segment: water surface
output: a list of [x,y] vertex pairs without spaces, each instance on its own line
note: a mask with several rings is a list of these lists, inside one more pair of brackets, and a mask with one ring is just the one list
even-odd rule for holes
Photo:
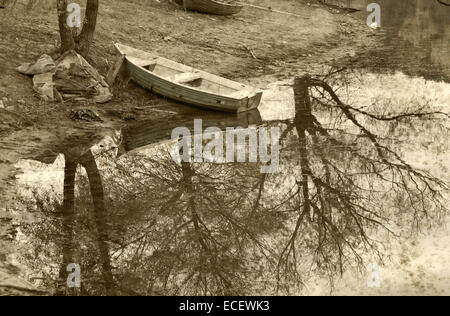
[[[383,262],[389,243],[382,242],[397,236],[411,236],[417,228],[436,220],[446,211],[440,172],[448,160],[448,144],[438,137],[445,129],[445,121],[438,117],[434,122],[407,120],[401,122],[381,121],[365,114],[370,113],[386,114],[384,109],[391,106],[390,115],[396,115],[415,105],[414,96],[405,106],[405,96],[387,98],[377,89],[369,89],[367,83],[381,80],[402,83],[412,82],[407,76],[340,73],[327,78],[337,93],[352,109],[333,103],[331,95],[319,93],[321,83],[306,77],[296,82],[296,93],[285,83],[276,84],[266,93],[260,111],[237,116],[200,112],[193,115],[178,116],[169,122],[148,121],[130,124],[93,147],[79,145],[76,151],[68,147],[50,160],[24,160],[17,166],[25,172],[18,179],[17,213],[23,217],[16,239],[24,245],[14,258],[25,266],[28,279],[59,294],[102,294],[137,295],[304,294],[309,282],[324,277],[330,281],[349,269],[359,267],[366,261]],[[231,127],[280,127],[280,166],[275,174],[261,174],[259,163],[176,163],[168,153],[174,143],[171,139],[172,128],[179,126],[192,128],[193,120],[203,118],[204,126]],[[83,286],[79,289],[66,289],[67,267],[71,262],[81,265]],[[425,102],[430,110],[440,105],[445,95],[439,92],[439,98]],[[441,83],[427,87],[439,91]],[[416,80],[415,86],[428,84]],[[433,158],[434,166],[426,165]]]
[[378,3],[381,7],[381,31],[384,35],[374,51],[365,56],[369,59],[367,64],[372,64],[373,68],[379,67],[383,69],[401,70],[410,74],[419,75],[436,80],[450,81],[450,6],[445,6],[434,0],[402,0],[398,1],[386,0],[373,1],[369,0],[328,0],[327,2],[361,10],[362,12],[355,14],[362,19],[366,19],[368,15],[366,8],[369,3]]

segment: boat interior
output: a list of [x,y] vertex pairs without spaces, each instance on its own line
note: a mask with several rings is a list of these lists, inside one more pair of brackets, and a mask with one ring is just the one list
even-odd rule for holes
[[121,51],[125,53],[128,59],[135,64],[142,67],[157,76],[178,84],[188,86],[192,88],[210,93],[224,96],[232,98],[243,98],[248,96],[254,89],[245,85],[211,74],[199,70],[161,57],[156,57],[148,53],[136,49],[130,48],[124,49],[120,46]]
[[204,91],[228,96],[240,90],[238,87],[230,87],[220,82],[214,81],[214,78],[209,78],[204,73],[194,69],[186,69],[184,70],[179,67],[176,68],[166,64],[157,61],[157,62],[143,67],[154,74],[167,80],[179,84],[184,85]]

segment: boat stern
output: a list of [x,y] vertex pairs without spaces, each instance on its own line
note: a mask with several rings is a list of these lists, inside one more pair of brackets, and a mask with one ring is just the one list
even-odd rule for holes
[[254,95],[247,98],[243,100],[242,105],[239,107],[237,111],[238,113],[252,110],[257,109],[261,101],[263,92],[261,91],[257,92]]

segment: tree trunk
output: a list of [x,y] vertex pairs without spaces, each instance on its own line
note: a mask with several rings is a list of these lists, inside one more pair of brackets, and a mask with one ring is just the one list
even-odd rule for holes
[[85,57],[89,54],[90,46],[94,36],[97,20],[99,5],[99,0],[87,0],[85,17],[83,22],[82,29],[78,32],[77,28],[70,28],[66,21],[69,15],[67,11],[68,0],[57,0],[58,17],[61,42],[61,54],[69,50],[74,50],[84,57]]
[[68,6],[67,0],[57,0],[57,7],[59,27],[61,42],[61,53],[74,49],[75,49],[75,41],[73,36],[73,32],[67,23],[68,14],[67,9],[67,4]]
[[77,43],[76,51],[80,53],[84,58],[89,54],[90,45],[93,40],[95,30],[96,26],[99,6],[99,0],[87,0],[86,12],[82,29],[79,35],[76,39],[76,45]]

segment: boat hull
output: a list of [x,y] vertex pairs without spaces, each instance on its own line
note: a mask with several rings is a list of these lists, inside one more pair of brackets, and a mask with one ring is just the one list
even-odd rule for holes
[[[210,109],[228,112],[239,112],[248,111],[257,108],[261,100],[262,92],[251,93],[247,96],[239,98],[234,98],[196,89],[186,85],[175,83],[155,74],[130,60],[125,53],[125,65],[127,72],[131,79],[139,85],[155,93],[177,101],[193,105]],[[124,53],[117,44],[116,48],[119,53]]]

